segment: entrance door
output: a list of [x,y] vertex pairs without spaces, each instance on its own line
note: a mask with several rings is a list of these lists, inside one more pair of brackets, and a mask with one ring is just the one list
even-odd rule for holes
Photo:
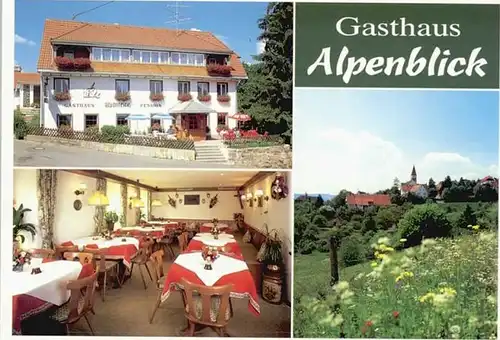
[[182,125],[183,129],[188,130],[191,135],[193,136],[194,140],[206,140],[207,115],[203,114],[183,114],[182,117]]

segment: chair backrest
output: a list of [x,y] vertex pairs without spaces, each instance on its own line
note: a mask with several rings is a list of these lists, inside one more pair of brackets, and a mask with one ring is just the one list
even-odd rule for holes
[[188,232],[182,232],[178,237],[179,244],[180,250],[181,252],[187,249],[188,243]]
[[[93,258],[93,259],[96,263],[95,262],[96,266],[95,268],[97,272],[105,272],[106,266],[106,257],[107,249],[109,248],[99,248],[85,247],[83,251],[85,253],[92,254]],[[98,262],[97,263],[97,258],[99,258]]]
[[82,252],[64,252],[63,256],[65,260],[75,261],[79,261],[82,265],[89,264],[89,263],[94,265],[94,269],[95,267],[94,258],[92,253]]
[[[208,325],[219,327],[225,325],[227,322],[226,316],[229,311],[230,305],[229,301],[231,292],[233,289],[233,284],[230,284],[222,286],[207,286],[195,284],[190,282],[184,278],[181,278],[180,282],[183,287],[187,307],[188,318],[195,322],[201,322]],[[199,299],[201,306],[201,315],[197,314],[200,308],[195,305],[195,299]],[[214,322],[212,318],[211,313],[215,312],[216,318]],[[219,299],[218,303],[213,304],[213,299]]]
[[37,258],[47,259],[51,259],[55,258],[55,254],[56,254],[55,250],[51,249],[30,249],[28,252],[30,253],[32,257]]
[[153,262],[155,275],[156,277],[157,287],[159,287],[159,283],[161,283],[157,281],[164,276],[163,260],[164,252],[164,251],[160,249],[160,250],[154,252],[150,257],[152,264]]
[[151,256],[154,242],[151,237],[144,237],[142,240],[137,256],[148,258]]
[[[68,318],[68,323],[73,323],[80,319],[83,315],[89,311],[91,311],[94,303],[94,295],[96,286],[97,278],[97,273],[94,274],[81,279],[70,281],[67,285],[67,289],[71,291],[71,295],[68,306],[70,311]],[[80,300],[83,295],[83,306],[80,305]]]
[[69,252],[77,252],[79,251],[78,246],[73,245],[71,246],[56,246],[55,251],[56,258],[61,260],[65,259],[64,257],[64,253]]

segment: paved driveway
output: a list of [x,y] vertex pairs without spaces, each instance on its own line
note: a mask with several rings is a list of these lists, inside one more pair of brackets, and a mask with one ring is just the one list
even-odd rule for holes
[[17,140],[14,140],[14,166],[39,167],[86,167],[101,168],[105,167],[114,168],[200,168],[235,168],[235,166],[224,164],[207,163],[194,161],[185,161],[158,159],[144,156],[140,156],[111,153],[76,147],[40,143]]

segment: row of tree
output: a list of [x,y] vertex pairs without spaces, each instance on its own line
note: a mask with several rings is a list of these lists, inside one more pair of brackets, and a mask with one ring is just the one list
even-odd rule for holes
[[252,120],[249,124],[257,128],[260,133],[267,132],[271,135],[281,135],[287,143],[291,144],[292,128],[292,101],[293,85],[292,81],[293,67],[293,3],[287,2],[269,3],[265,16],[257,23],[262,32],[258,39],[265,43],[265,49],[263,53],[254,57],[255,63],[244,63],[244,67],[249,78],[238,87],[238,106],[239,110],[251,116]]

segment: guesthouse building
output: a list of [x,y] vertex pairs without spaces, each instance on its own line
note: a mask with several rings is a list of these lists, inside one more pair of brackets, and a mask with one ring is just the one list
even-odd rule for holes
[[23,72],[22,67],[17,64],[14,68],[14,104],[15,108],[24,112],[28,111],[37,110],[40,106],[40,75],[37,73],[33,73]]
[[239,82],[247,78],[239,56],[212,33],[195,30],[173,30],[169,29],[55,20],[46,20],[38,62],[43,100],[41,107],[41,125],[47,128],[56,128],[66,125],[77,131],[108,125],[128,125],[134,134],[143,134],[159,127],[165,131],[172,123],[188,131],[196,139],[204,139],[207,134],[216,137],[218,126],[236,127],[237,121],[230,117],[236,113],[237,107],[236,89]]

